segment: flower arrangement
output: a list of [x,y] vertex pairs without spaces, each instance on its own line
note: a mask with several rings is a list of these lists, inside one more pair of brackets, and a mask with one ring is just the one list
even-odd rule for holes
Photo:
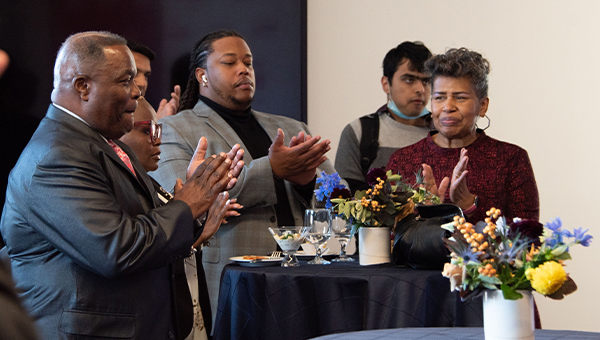
[[560,299],[576,290],[577,286],[565,271],[563,261],[571,259],[568,251],[571,246],[578,244],[588,247],[593,236],[585,234],[588,230],[576,229],[572,232],[562,229],[562,221],[558,218],[544,226],[535,220],[524,220],[515,218],[509,226],[499,210],[492,207],[487,213],[487,218],[475,226],[456,216],[452,222],[441,227],[452,232],[452,237],[445,240],[446,246],[451,252],[451,262],[445,265],[443,275],[451,280],[451,291],[458,290],[463,300],[476,297],[482,294],[485,289],[500,289],[505,299],[516,300],[522,297],[518,290],[534,290],[543,295],[553,299]]
[[391,226],[414,211],[415,204],[427,201],[437,203],[441,202],[438,197],[430,193],[422,187],[422,177],[418,172],[416,185],[410,185],[403,181],[401,176],[390,171],[386,171],[382,168],[373,168],[367,174],[366,178],[370,188],[366,190],[357,190],[354,195],[340,183],[340,176],[336,173],[328,175],[323,171],[317,182],[322,184],[315,192],[318,200],[327,200],[326,208],[332,208],[334,212],[352,223],[354,232],[361,227],[378,227]]

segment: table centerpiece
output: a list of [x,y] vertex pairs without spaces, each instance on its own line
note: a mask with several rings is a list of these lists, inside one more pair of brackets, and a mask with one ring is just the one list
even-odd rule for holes
[[509,223],[501,214],[500,210],[491,207],[485,220],[474,225],[457,216],[454,221],[441,226],[453,235],[444,241],[451,252],[451,261],[445,265],[443,275],[449,278],[452,291],[457,290],[462,300],[483,296],[485,336],[487,340],[502,339],[534,339],[534,319],[532,291],[536,291],[546,297],[553,299],[561,299],[578,288],[564,268],[564,261],[571,259],[569,248],[578,244],[587,247],[593,238],[580,228],[570,231],[563,228],[559,217],[544,226],[537,221],[516,218]]
[[326,202],[325,206],[352,225],[352,234],[359,233],[359,261],[361,265],[366,265],[390,262],[391,246],[391,232],[397,222],[413,212],[416,204],[426,201],[435,203],[439,203],[439,198],[426,190],[421,186],[423,177],[417,174],[417,181],[413,186],[403,180],[401,175],[395,174],[382,168],[372,168],[367,174],[367,182],[370,188],[365,190],[358,190],[353,194],[341,183],[341,179],[337,173],[329,175],[323,171],[317,181],[322,185],[315,190],[317,200]]

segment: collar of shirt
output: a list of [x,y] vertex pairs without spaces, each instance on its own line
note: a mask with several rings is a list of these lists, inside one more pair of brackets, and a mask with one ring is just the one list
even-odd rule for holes
[[227,108],[213,101],[206,97],[199,95],[199,99],[216,112],[220,114],[221,116],[225,115],[239,121],[246,121],[250,119],[251,113],[251,107],[243,111],[235,111]]
[[[55,107],[63,111],[73,117],[79,120],[84,123],[91,128],[91,126],[82,118],[71,111],[55,103],[52,103]],[[107,143],[108,141],[105,137],[100,134],[99,134]]]

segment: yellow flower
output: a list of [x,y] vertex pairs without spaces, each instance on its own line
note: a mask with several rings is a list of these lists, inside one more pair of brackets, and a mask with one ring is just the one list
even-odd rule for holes
[[530,268],[525,271],[526,278],[531,281],[532,280],[532,276],[534,272],[534,268]]
[[535,268],[531,268],[526,271],[526,276],[531,282],[532,287],[538,292],[544,295],[549,295],[557,291],[564,283],[567,279],[567,275],[562,265],[554,261],[549,261]]

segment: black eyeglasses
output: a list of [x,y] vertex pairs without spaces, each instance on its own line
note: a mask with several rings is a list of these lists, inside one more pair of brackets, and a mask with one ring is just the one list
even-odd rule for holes
[[151,143],[156,144],[157,140],[162,138],[162,124],[159,124],[152,120],[146,120],[148,121],[144,121],[134,122],[134,126],[145,124],[149,124],[150,126],[150,139]]

